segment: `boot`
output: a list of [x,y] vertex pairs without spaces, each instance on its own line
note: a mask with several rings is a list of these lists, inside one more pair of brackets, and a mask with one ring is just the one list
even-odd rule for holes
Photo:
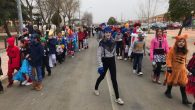
[[192,107],[192,110],[195,110],[195,102]]
[[171,100],[172,96],[171,94],[172,86],[168,85],[167,88],[166,92],[165,93],[166,97],[170,98]]
[[43,87],[41,82],[38,82],[36,87],[35,88],[36,91],[41,91]]
[[155,83],[156,83],[156,77],[155,73],[152,77],[152,82]]
[[8,77],[9,83],[7,86],[7,88],[8,88],[12,87],[13,83],[12,77]]
[[180,89],[182,97],[182,103],[185,105],[192,104],[190,101],[189,102],[186,94],[185,87],[180,87]]
[[156,83],[160,85],[161,85],[161,83],[159,79],[160,79],[159,75],[157,78],[156,76]]
[[31,89],[36,90],[36,88],[38,85],[39,84],[35,81],[34,80],[32,86],[33,88]]
[[0,94],[3,93],[4,89],[1,81],[0,82]]

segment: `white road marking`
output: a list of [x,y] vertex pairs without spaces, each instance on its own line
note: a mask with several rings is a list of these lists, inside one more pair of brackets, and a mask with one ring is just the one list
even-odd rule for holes
[[112,107],[113,110],[119,110],[118,107],[118,106],[115,101],[115,95],[112,84],[111,80],[110,73],[107,73],[106,78],[107,78],[107,82],[110,95],[110,96]]

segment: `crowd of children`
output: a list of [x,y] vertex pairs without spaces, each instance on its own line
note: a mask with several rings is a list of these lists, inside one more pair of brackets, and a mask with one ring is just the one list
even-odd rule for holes
[[[187,56],[188,52],[187,45],[187,35],[181,35],[176,37],[176,41],[172,48],[168,44],[167,39],[166,30],[160,29],[160,28],[156,30],[155,35],[150,44],[149,51],[151,63],[153,67],[152,82],[159,84],[161,84],[160,80],[160,76],[163,71],[165,74],[165,78],[164,85],[167,85],[167,89],[165,92],[165,96],[172,99],[171,91],[173,86],[180,86],[180,88],[182,99],[182,103],[187,105],[192,103],[188,100],[186,92],[195,96],[195,80],[194,76],[195,64],[195,52],[194,54],[187,67],[186,68],[187,62]],[[141,23],[134,23],[134,27],[123,25],[125,26],[108,26],[107,27],[105,23],[101,23],[96,29],[98,42],[100,43],[99,47],[105,48],[106,52],[101,52],[102,55],[98,55],[104,58],[101,59],[108,59],[113,55],[107,56],[110,48],[102,47],[102,42],[104,42],[105,38],[108,28],[110,28],[111,39],[115,41],[116,49],[116,57],[120,60],[124,59],[125,60],[129,59],[133,60],[133,73],[139,76],[143,76],[142,67],[142,60],[144,55],[146,55],[146,49],[145,40],[146,34],[140,29]],[[101,80],[104,78],[106,69],[103,67],[107,65],[102,65],[102,63],[107,63],[99,58],[99,61],[102,66],[99,66],[98,71],[101,74],[96,83],[95,92],[96,95],[99,95],[98,86]],[[113,82],[116,98],[119,98],[118,91],[119,90],[115,89],[119,87]],[[125,103],[121,99],[119,100],[115,100],[120,104]],[[193,110],[195,110],[195,102],[193,105]],[[112,72],[116,69],[112,70],[110,68],[110,72]]]
[[[23,35],[19,39],[20,43],[20,47],[15,46],[15,38],[11,37],[7,39],[8,47],[6,51],[9,58],[8,65],[8,74],[7,72],[9,82],[7,87],[11,87],[16,79],[19,81],[21,85],[32,85],[35,90],[39,91],[43,89],[42,81],[45,76],[45,69],[47,70],[48,76],[51,76],[51,69],[57,65],[57,62],[61,64],[65,61],[66,56],[70,56],[74,59],[75,52],[90,48],[89,47],[88,42],[89,33],[87,32],[87,28],[80,27],[77,31],[73,31],[71,26],[62,31],[58,31],[56,37],[53,30],[48,30],[45,34],[41,34],[40,31],[34,31],[34,34],[29,34],[26,28],[23,31]],[[142,76],[144,74],[142,70],[142,61],[146,53],[146,45],[145,40],[146,34],[140,29],[141,23],[135,23],[132,27],[127,24],[123,26],[107,26],[103,22],[99,27],[95,29],[97,33],[97,40],[99,44],[98,52],[98,60],[99,64],[98,71],[100,73],[100,77],[97,80],[95,87],[95,94],[99,95],[98,87],[100,83],[104,78],[108,69],[110,70],[115,94],[116,96],[116,102],[120,104],[124,104],[124,101],[119,97],[118,88],[116,77],[115,52],[116,52],[116,58],[120,60],[124,59],[126,62],[129,58],[133,62],[132,73]],[[160,76],[164,67],[166,67],[164,85],[167,85],[167,91],[166,89],[165,94],[168,98],[172,98],[171,90],[173,86],[180,86],[181,95],[183,104],[191,104],[187,97],[187,93],[195,95],[195,52],[192,58],[187,65],[187,61],[186,60],[188,52],[187,45],[187,35],[181,35],[176,37],[176,41],[172,48],[170,48],[167,41],[166,30],[160,29],[156,29],[155,35],[150,44],[150,57],[151,63],[153,67],[152,82],[159,84],[161,84],[160,80]],[[4,90],[1,82],[0,81],[0,93]],[[0,68],[0,75],[2,75],[2,71],[1,67]],[[195,110],[195,102],[193,105],[193,110]],[[14,74],[15,69],[18,71]],[[1,58],[0,60],[0,66],[1,66]]]
[[[56,37],[54,34],[54,30],[47,30],[44,34],[39,31],[40,30],[34,30],[32,34],[29,34],[27,27],[23,29],[23,35],[18,38],[19,42],[19,47],[15,45],[15,40],[17,39],[13,36],[12,36],[7,39],[8,46],[6,50],[8,58],[9,58],[8,65],[8,83],[7,88],[12,87],[15,82],[20,82],[20,85],[27,86],[32,85],[34,90],[40,91],[43,87],[42,83],[43,77],[44,79],[46,75],[45,70],[46,69],[49,77],[50,76],[52,75],[51,68],[52,68],[57,65],[57,61],[60,64],[64,62],[66,57],[66,56],[70,56],[73,58],[75,54],[75,52],[88,48],[88,32],[86,32],[85,28],[81,27],[80,26],[78,30],[82,30],[78,32],[72,30],[71,25],[70,27],[66,27],[65,31],[60,31],[56,32]],[[3,90],[3,87],[1,81],[0,83],[0,91],[2,94]],[[0,75],[3,75],[2,70],[0,65]],[[18,72],[14,73],[16,69],[17,71]],[[1,64],[1,58],[0,60],[0,64]]]

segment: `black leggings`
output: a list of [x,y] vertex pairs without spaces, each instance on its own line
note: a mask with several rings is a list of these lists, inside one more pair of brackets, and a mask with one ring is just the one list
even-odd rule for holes
[[96,90],[98,90],[99,85],[104,78],[106,74],[108,69],[109,69],[110,73],[113,86],[116,98],[117,100],[119,97],[118,86],[116,76],[116,70],[115,57],[111,57],[113,58],[102,58],[103,65],[104,71],[105,72],[101,75],[100,76],[97,80],[96,82],[95,89]]
[[[121,41],[117,41],[116,44],[116,50],[117,56],[121,56],[122,56],[123,46],[123,42]],[[119,55],[119,54],[120,54],[121,55]]]
[[80,50],[82,46],[83,49],[83,40],[79,40],[79,48]]
[[160,75],[163,63],[161,62],[156,62],[157,67],[156,68],[154,71],[154,76],[159,77],[160,77]]
[[0,81],[0,91],[3,91],[3,86],[1,80]]
[[48,75],[51,75],[51,69],[49,65],[49,58],[48,57],[44,57],[42,67],[42,76],[44,79],[45,75],[45,67],[48,73]]

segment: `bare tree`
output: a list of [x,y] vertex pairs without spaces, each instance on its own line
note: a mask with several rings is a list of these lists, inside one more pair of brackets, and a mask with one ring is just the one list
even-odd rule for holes
[[38,12],[39,12],[44,23],[44,24],[48,24],[46,23],[50,24],[50,20],[52,15],[54,13],[53,6],[52,2],[53,3],[52,1],[54,0],[36,0]]
[[27,8],[25,8],[28,13],[28,15],[30,19],[31,22],[33,22],[33,10],[35,6],[34,2],[35,4],[35,0],[21,0],[21,3]]
[[64,0],[64,2],[62,2],[62,10],[64,14],[62,14],[68,18],[68,24],[71,25],[71,20],[76,12],[79,10],[80,6],[80,1],[78,0]]
[[89,26],[93,24],[93,17],[92,13],[86,12],[85,12],[82,18],[82,21],[88,25]]

